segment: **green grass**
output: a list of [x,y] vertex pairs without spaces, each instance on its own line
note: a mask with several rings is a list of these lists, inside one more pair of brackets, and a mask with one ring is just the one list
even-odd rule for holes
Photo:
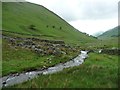
[[120,31],[119,26],[116,27],[107,31],[102,34],[103,35],[98,36],[98,38],[103,40],[106,39],[118,38],[120,36],[119,31]]
[[[75,52],[76,53],[69,52],[68,54],[59,56],[48,55],[44,56],[39,55],[29,49],[24,49],[19,47],[15,48],[14,47],[14,46],[9,45],[8,41],[3,39],[2,52],[2,74],[3,76],[6,75],[14,73],[18,73],[17,72],[19,73],[24,71],[33,70],[40,68],[43,68],[45,66],[47,67],[55,65],[61,62],[65,62],[72,58],[73,57],[77,54],[79,53]],[[51,58],[51,64],[49,61],[47,58]]]
[[0,44],[2,44],[2,39],[0,37]]
[[57,73],[43,76],[43,75],[39,77],[23,83],[11,87],[14,88],[117,88],[118,86],[118,56],[113,56],[104,54],[90,53],[89,56],[89,58],[81,65],[77,67],[71,68],[69,68]]
[[118,45],[119,39],[120,38],[114,38],[110,39],[104,40],[99,40],[95,42],[91,43],[87,43],[84,45],[86,48],[94,50],[95,49],[96,50],[97,49],[110,48],[110,49],[113,48],[119,48],[119,43]]
[[[101,41],[85,34],[80,32],[74,28],[65,21],[56,15],[52,12],[42,6],[30,3],[25,2],[21,3],[15,2],[17,3],[8,2],[10,3],[6,2],[2,4],[2,20],[3,32],[1,33],[14,37],[18,36],[21,37],[36,37],[42,39],[59,40],[63,40],[67,44],[73,45],[77,45],[81,47],[81,49],[90,49],[94,50],[102,48],[107,48],[118,47],[118,39],[114,38],[111,39],[113,40],[103,40]],[[110,88],[117,87],[117,83],[118,79],[117,77],[118,61],[118,57],[116,56],[105,55],[105,54],[90,53],[88,58],[85,62],[85,63],[77,67],[66,69],[61,72],[55,74],[43,76],[41,76],[32,80],[25,82],[25,83],[14,86],[13,87],[22,88],[35,87],[40,88],[44,87],[48,88],[53,87],[59,88],[66,87],[74,88],[78,87],[83,88],[88,87],[103,88],[107,87]],[[0,38],[0,44],[2,43],[3,48],[2,49],[3,53],[2,54],[3,61],[2,62],[2,72],[3,76],[9,74],[18,72],[19,73],[24,71],[33,70],[45,66],[47,67],[52,66],[61,62],[65,62],[78,53],[70,53],[67,55],[59,57],[51,56],[52,55],[45,56],[41,56],[27,49],[17,48],[16,49],[8,45],[9,43],[5,40],[2,41]],[[34,25],[35,26],[35,30],[29,29],[30,25]],[[48,62],[47,58],[51,58],[52,59],[52,63]],[[16,33],[31,34],[29,35],[24,35],[18,34]],[[31,35],[41,35],[39,36],[29,36]],[[8,31],[10,32],[5,32],[4,30]],[[9,33],[11,32],[17,32],[15,33]],[[52,27],[55,26],[55,28]],[[62,29],[59,28],[62,27]]]
[[[97,40],[96,39],[87,35],[82,33],[74,28],[69,24],[65,21],[52,12],[45,8],[39,5],[34,4],[25,2],[21,3],[15,3],[9,2],[10,3],[5,2],[7,3],[2,3],[3,15],[2,20],[3,18],[3,23],[2,23],[4,31],[5,30],[15,32],[27,34],[40,35],[44,35],[43,39],[44,38],[59,40],[63,40],[67,43],[72,44],[76,44],[83,45],[88,42],[92,42]],[[30,24],[31,25],[34,25],[36,30],[33,30],[29,29]],[[52,27],[55,26],[55,28]],[[59,28],[62,27],[62,29]],[[48,28],[47,26],[48,24]],[[52,37],[49,37],[50,36]]]
[[[2,76],[2,39],[0,36],[0,72],[0,76]],[[2,33],[0,30],[0,34],[1,37],[1,32]],[[1,3],[0,2],[0,4],[1,4]]]
[[86,47],[91,47],[92,49],[99,48],[119,48],[118,42],[120,42],[119,31],[120,31],[118,26],[105,32],[101,35],[96,38],[98,38],[98,42],[97,40],[96,42],[87,44]]
[[0,76],[2,76],[2,39],[0,37]]

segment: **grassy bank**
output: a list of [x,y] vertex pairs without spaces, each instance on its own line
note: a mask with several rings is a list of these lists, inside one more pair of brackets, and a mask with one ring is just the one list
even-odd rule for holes
[[49,55],[44,55],[44,56],[40,54],[35,53],[35,52],[30,49],[26,49],[21,47],[17,47],[10,45],[10,42],[4,39],[3,38],[3,42],[2,45],[3,43],[2,47],[3,45],[2,52],[2,73],[3,77],[5,75],[16,73],[19,73],[25,71],[35,70],[41,68],[46,68],[50,66],[53,66],[61,62],[62,62],[62,63],[67,61],[70,60],[70,59],[78,54],[78,52],[69,52],[66,54],[62,54],[61,56]]
[[11,87],[14,88],[89,88],[117,88],[118,86],[118,56],[113,56],[104,54],[90,53],[89,56],[89,58],[81,65],[77,67],[66,69],[61,72],[49,75],[41,76],[37,78],[31,80]]

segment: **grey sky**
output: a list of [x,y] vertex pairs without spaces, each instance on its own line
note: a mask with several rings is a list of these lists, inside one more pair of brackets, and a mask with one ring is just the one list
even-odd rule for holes
[[79,30],[83,32],[85,32],[89,34],[92,34],[99,31],[105,31],[114,27],[118,25],[117,23],[118,19],[118,15],[117,17],[118,11],[118,1],[120,0],[26,0],[28,1],[43,5],[44,6],[51,10],[67,21],[69,23]]

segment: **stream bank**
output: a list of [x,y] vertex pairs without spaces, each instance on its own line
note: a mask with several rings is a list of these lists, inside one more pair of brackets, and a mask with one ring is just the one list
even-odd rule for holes
[[80,54],[75,58],[65,63],[61,63],[52,67],[48,67],[50,68],[44,70],[32,71],[24,73],[12,75],[10,75],[0,78],[0,81],[2,81],[2,85],[1,83],[0,88],[10,86],[21,83],[34,78],[40,75],[43,75],[55,73],[61,71],[66,68],[77,66],[83,63],[86,58],[88,57],[87,53],[89,52],[87,51],[81,51],[81,54]]

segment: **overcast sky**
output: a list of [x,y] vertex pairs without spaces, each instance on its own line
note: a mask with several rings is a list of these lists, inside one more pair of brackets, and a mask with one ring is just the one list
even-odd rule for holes
[[118,24],[118,1],[120,0],[25,0],[27,1],[39,4],[44,6],[50,10],[54,12],[64,19],[73,26],[77,29],[83,32],[85,32],[91,35],[97,32],[101,31],[105,31],[112,28],[116,27]]

